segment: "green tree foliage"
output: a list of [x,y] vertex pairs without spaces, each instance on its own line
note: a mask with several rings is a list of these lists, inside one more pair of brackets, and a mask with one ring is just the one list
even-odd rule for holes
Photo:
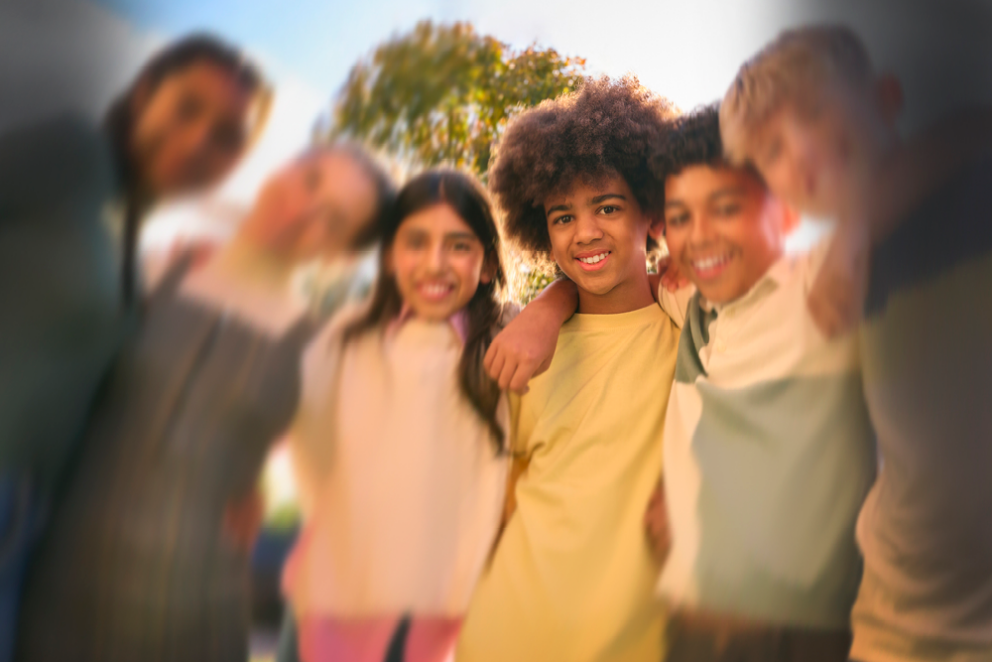
[[425,20],[409,32],[381,44],[369,57],[356,63],[334,105],[330,136],[355,136],[411,165],[427,167],[444,164],[471,170],[484,180],[494,144],[513,113],[576,89],[584,79],[585,59],[561,56],[557,51],[533,46],[518,51],[492,37],[478,34],[470,24],[435,25]]

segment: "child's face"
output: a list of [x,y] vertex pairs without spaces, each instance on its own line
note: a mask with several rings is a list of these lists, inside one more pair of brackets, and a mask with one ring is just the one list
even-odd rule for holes
[[471,228],[450,205],[442,203],[417,212],[402,221],[387,257],[387,267],[394,276],[403,299],[421,319],[438,321],[447,319],[467,305],[475,294],[480,283],[490,283],[491,275],[486,267],[485,251],[481,242]]
[[751,152],[752,161],[772,190],[795,209],[819,217],[835,217],[842,213],[861,192],[858,187],[868,179],[894,133],[891,118],[880,106],[871,89],[855,89],[852,85],[829,84],[810,92],[810,97],[799,103],[786,103],[769,117],[756,133]]
[[665,236],[672,259],[681,271],[691,280],[706,299],[714,303],[726,303],[741,297],[750,290],[782,254],[785,233],[795,221],[794,215],[765,188],[759,179],[745,169],[699,165],[687,167],[681,173],[667,177],[665,187]]
[[165,78],[154,90],[145,91],[140,87],[132,102],[135,119],[130,145],[131,154],[143,183],[153,195],[160,196],[186,193],[217,184],[234,168],[247,146],[257,98],[223,68],[206,62],[193,64]]
[[544,203],[553,258],[561,269],[580,289],[580,305],[583,292],[596,297],[603,297],[615,292],[620,287],[631,283],[646,272],[646,242],[650,219],[641,209],[629,186],[622,177],[607,177],[597,184],[577,182],[566,192],[549,198]]
[[267,182],[257,200],[253,214],[265,245],[295,260],[336,257],[352,247],[360,234],[371,221],[377,205],[375,186],[363,168],[343,152],[318,152],[293,163],[278,173]]

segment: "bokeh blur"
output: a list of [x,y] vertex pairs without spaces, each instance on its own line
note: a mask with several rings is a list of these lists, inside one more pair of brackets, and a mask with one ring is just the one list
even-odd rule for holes
[[[241,163],[217,187],[157,204],[143,223],[139,241],[141,270],[150,284],[158,281],[165,262],[182,246],[219,247],[236,236],[267,179],[305,150],[345,139],[361,143],[401,183],[427,166],[445,165],[471,172],[485,184],[494,148],[511,118],[523,110],[577,89],[588,76],[635,74],[644,85],[687,111],[721,98],[741,62],[785,28],[819,20],[848,22],[863,36],[879,69],[895,71],[903,81],[907,110],[901,121],[911,129],[954,107],[992,100],[992,51],[986,44],[992,29],[992,5],[978,0],[947,3],[860,2],[679,0],[546,0],[367,0],[0,0],[0,135],[46,118],[76,113],[96,123],[154,52],[190,33],[212,33],[243,50],[258,66],[275,92],[266,122]],[[265,523],[254,552],[253,661],[272,660],[281,610],[278,573],[299,524],[299,505],[285,446],[275,446],[262,477]],[[303,260],[293,275],[294,287],[317,309],[344,296],[338,266]],[[522,255],[509,255],[512,299],[527,304],[553,277],[534,267]],[[789,241],[794,249],[810,246],[827,227],[821,219],[807,219]],[[375,257],[367,252],[355,257],[365,290],[375,277]],[[947,71],[967,71],[968,78],[954,79]]]

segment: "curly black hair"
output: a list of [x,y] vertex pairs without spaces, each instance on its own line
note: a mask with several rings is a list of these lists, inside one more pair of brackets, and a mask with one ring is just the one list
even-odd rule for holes
[[709,105],[700,107],[689,113],[679,116],[671,122],[670,129],[663,137],[651,160],[651,167],[658,177],[663,181],[665,177],[678,174],[688,166],[705,165],[717,167],[744,167],[760,179],[760,175],[751,166],[738,166],[731,163],[725,155],[721,137],[719,115],[719,102]]
[[504,233],[519,249],[547,258],[551,248],[543,201],[570,186],[577,180],[594,181],[619,174],[627,183],[643,210],[660,213],[663,209],[663,182],[650,166],[651,158],[677,111],[672,103],[642,87],[634,76],[615,80],[605,77],[587,80],[577,92],[544,102],[520,115],[511,122],[496,149],[490,176],[490,189],[501,214]]

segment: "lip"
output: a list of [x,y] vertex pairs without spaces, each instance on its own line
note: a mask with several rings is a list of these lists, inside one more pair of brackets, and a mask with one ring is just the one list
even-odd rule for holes
[[429,282],[425,283],[421,283],[416,286],[416,290],[419,296],[424,300],[430,302],[440,302],[444,300],[455,293],[455,286],[449,283]]
[[[599,250],[583,252],[575,255],[573,259],[581,269],[587,272],[593,272],[603,269],[612,256],[612,251],[604,249]],[[581,258],[590,258],[601,255],[605,256],[596,263],[590,264],[581,261]]]
[[702,268],[698,267],[696,263],[702,260],[690,260],[690,267],[699,280],[708,281],[715,279],[722,275],[731,264],[735,258],[735,254],[731,253],[723,256],[712,256],[704,259],[710,259],[713,257],[717,257],[721,258],[720,262]]

